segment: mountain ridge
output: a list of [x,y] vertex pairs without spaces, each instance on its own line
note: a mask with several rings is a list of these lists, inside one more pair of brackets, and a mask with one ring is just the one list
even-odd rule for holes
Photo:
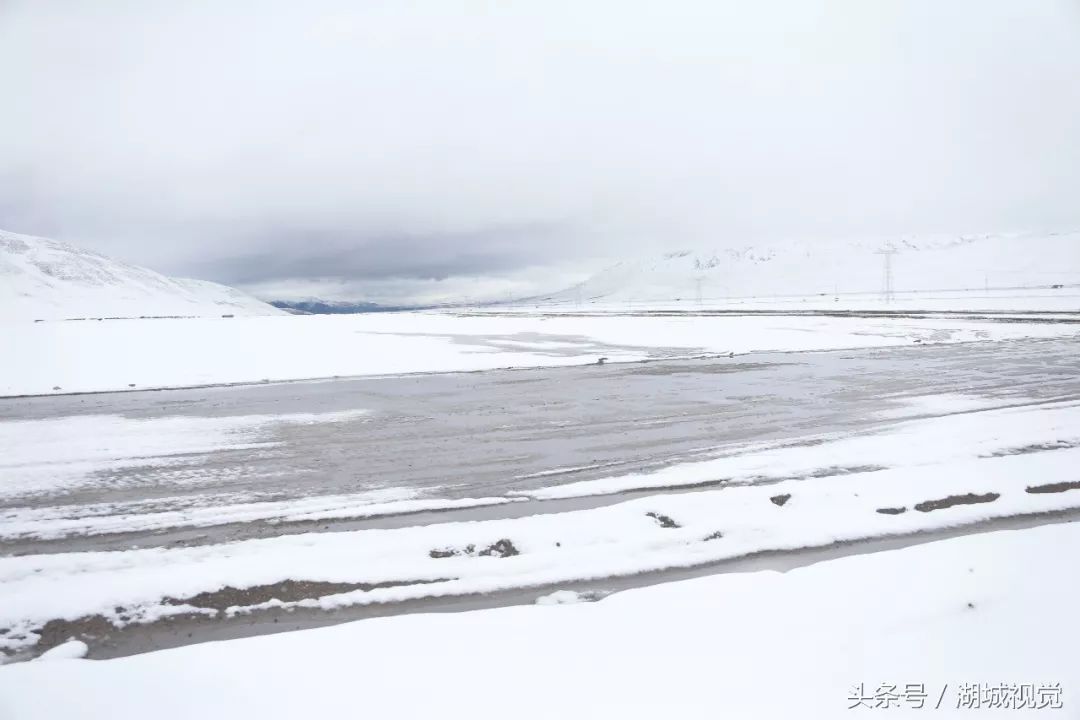
[[965,290],[992,287],[1046,287],[1061,283],[1080,284],[1080,231],[1044,233],[968,235],[818,243],[796,243],[684,249],[650,257],[618,261],[571,287],[527,300],[544,303],[683,301],[696,299],[864,293],[882,292],[887,274],[892,276],[893,291]]
[[168,277],[153,270],[121,261],[53,239],[0,230],[0,320],[11,321],[66,319],[88,317],[267,315],[283,314],[278,309],[234,288],[203,280]]

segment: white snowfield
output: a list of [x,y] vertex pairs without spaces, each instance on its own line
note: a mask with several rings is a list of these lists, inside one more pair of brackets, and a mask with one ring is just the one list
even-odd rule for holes
[[124,390],[405,373],[471,371],[510,367],[564,366],[594,363],[603,356],[612,362],[638,361],[650,358],[772,351],[807,351],[933,343],[1076,336],[1079,325],[1064,323],[1008,322],[963,318],[822,317],[726,317],[471,315],[420,313],[23,323],[4,328],[9,350],[0,355],[0,396]]
[[148,269],[121,262],[50,239],[0,231],[0,323],[20,325],[39,320],[60,320],[72,318],[137,318],[143,316],[168,316],[279,315],[283,312],[234,288],[201,280],[170,278]]
[[412,615],[374,619],[326,628],[199,645],[104,661],[57,659],[0,668],[0,716],[14,720],[84,718],[183,720],[195,717],[250,717],[262,720],[351,716],[426,718],[801,718],[961,716],[966,717],[1075,717],[1080,671],[1076,658],[1080,628],[1074,614],[1080,576],[1065,567],[1080,551],[1080,526],[1076,523],[969,536],[870,555],[848,557],[790,571],[719,575],[618,593],[596,602],[512,607],[453,614]]
[[[147,622],[184,612],[218,613],[184,604],[184,598],[229,587],[248,588],[291,580],[389,584],[294,602],[273,601],[227,609],[226,615],[274,607],[313,607],[322,609],[548,585],[708,563],[769,550],[789,550],[966,525],[994,518],[1080,509],[1080,402],[1061,402],[902,422],[891,431],[794,449],[755,450],[692,467],[685,475],[670,470],[586,489],[591,492],[646,486],[677,486],[685,479],[727,481],[717,489],[653,495],[591,509],[491,520],[345,532],[300,534],[197,547],[63,553],[0,558],[0,585],[6,589],[0,608],[0,648],[14,653],[37,642],[36,628],[52,619],[77,619],[98,614],[116,625]],[[66,529],[63,520],[35,517],[20,524],[17,509],[6,518],[19,533],[36,525],[43,535]],[[222,508],[220,519],[230,521],[229,508]],[[111,517],[111,531],[124,523]]]
[[[577,286],[529,300],[539,306],[612,310],[704,307],[809,309],[822,308],[957,310],[1080,310],[1080,231],[1067,232],[847,241],[822,239],[741,247],[695,248],[642,259],[628,259],[610,266]],[[887,306],[882,297],[885,279],[884,258],[881,251],[890,247],[894,300]]]

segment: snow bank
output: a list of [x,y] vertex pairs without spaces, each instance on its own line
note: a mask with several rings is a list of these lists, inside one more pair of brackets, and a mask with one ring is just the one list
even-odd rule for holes
[[37,658],[38,661],[45,661],[75,659],[85,658],[90,650],[85,642],[77,640],[70,640],[48,650]]
[[[0,713],[12,720],[66,717],[124,719],[244,716],[261,718],[336,717],[359,713],[376,717],[517,718],[584,717],[657,718],[819,718],[942,715],[1015,717],[1015,710],[989,710],[994,688],[1017,686],[1010,697],[1038,697],[1048,717],[1072,716],[1080,674],[1074,655],[1080,639],[1074,606],[1080,580],[1063,559],[1080,554],[1080,526],[1072,524],[971,536],[870,555],[849,557],[783,573],[766,572],[712,576],[615,594],[596,603],[517,607],[461,613],[388,617],[313,630],[191,646],[101,662],[30,663],[0,668]],[[976,697],[982,710],[973,713],[968,707]],[[869,708],[884,701],[892,710]]]

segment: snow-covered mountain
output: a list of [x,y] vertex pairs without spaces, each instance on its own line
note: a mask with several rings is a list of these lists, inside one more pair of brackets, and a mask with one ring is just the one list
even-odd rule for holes
[[148,269],[121,262],[50,239],[0,231],[0,321],[11,322],[32,320],[98,317],[264,315],[280,314],[284,312],[233,288],[202,280],[170,278]]
[[641,260],[627,260],[613,265],[580,284],[535,300],[545,303],[642,303],[715,301],[727,298],[759,298],[785,296],[808,296],[883,292],[886,278],[886,256],[880,252],[889,247],[893,290],[898,294],[913,291],[1043,288],[1080,283],[1080,231],[1050,234],[996,235],[881,241],[813,242],[681,251]]

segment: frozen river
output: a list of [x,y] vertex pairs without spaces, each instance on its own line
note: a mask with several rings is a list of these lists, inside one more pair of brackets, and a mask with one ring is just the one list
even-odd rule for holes
[[[0,508],[53,508],[78,515],[82,505],[97,513],[139,512],[361,494],[394,499],[402,488],[429,500],[498,497],[608,476],[652,471],[669,465],[718,456],[749,443],[807,442],[822,436],[872,431],[911,418],[1080,397],[1080,342],[1054,339],[822,352],[766,354],[703,360],[665,360],[628,364],[362,379],[165,391],[0,400],[0,425],[37,477],[67,476],[68,481],[3,487]],[[275,525],[225,522],[229,539],[291,531],[288,522]],[[159,527],[153,535],[123,533],[113,545],[169,543],[192,534],[167,534]],[[42,544],[50,550],[89,546],[78,535]],[[538,512],[515,505],[485,509],[484,516]],[[8,551],[34,549],[35,542],[7,539]],[[924,401],[942,395],[965,397],[961,404]],[[21,421],[43,421],[23,434],[11,432]],[[384,518],[360,524],[368,527],[400,522]],[[26,468],[8,465],[0,471],[13,477]],[[111,538],[96,538],[94,547],[109,547]],[[299,420],[273,422],[280,415]]]

